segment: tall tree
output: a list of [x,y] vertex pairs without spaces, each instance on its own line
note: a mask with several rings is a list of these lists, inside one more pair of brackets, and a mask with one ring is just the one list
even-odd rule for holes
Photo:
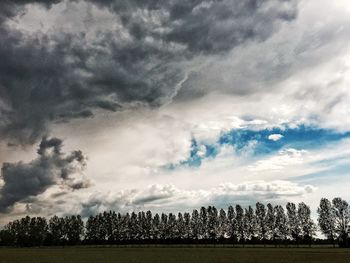
[[153,239],[152,226],[153,217],[152,216],[152,212],[148,210],[145,215],[145,222],[144,227],[145,239],[149,240],[152,239]]
[[218,221],[218,213],[217,209],[213,206],[209,206],[207,210],[208,219],[207,222],[207,234],[209,239],[214,243],[217,237]]
[[250,206],[249,207],[245,209],[244,220],[244,225],[245,239],[250,240],[254,239],[257,231],[256,230],[256,219],[255,217],[253,208]]
[[239,239],[240,242],[243,243],[245,242],[245,235],[244,218],[244,212],[243,208],[239,205],[236,205],[235,210],[236,208],[236,215],[237,231]]
[[171,240],[175,239],[176,235],[176,218],[175,214],[171,213],[170,214],[169,212],[167,225],[168,229],[168,237],[166,237],[170,240]]
[[180,240],[185,238],[185,225],[184,218],[181,212],[179,212],[178,215],[176,223],[175,232],[175,238]]
[[168,239],[169,235],[168,230],[169,229],[168,224],[168,216],[166,214],[162,213],[161,215],[160,232],[160,237],[163,241],[164,240]]
[[204,239],[208,238],[207,228],[208,218],[207,213],[207,209],[205,207],[201,207],[200,210],[200,216],[199,214],[200,220],[200,227],[199,229],[200,233],[200,238]]
[[197,240],[200,238],[201,232],[201,223],[200,216],[198,210],[194,209],[192,212],[191,221],[191,237],[192,239]]
[[320,201],[320,205],[318,209],[317,208],[318,217],[318,221],[320,228],[321,232],[327,237],[327,239],[331,240],[334,247],[334,241],[336,237],[336,222],[335,218],[334,209],[332,208],[332,204],[328,199],[324,198],[323,197]]
[[231,240],[233,244],[236,242],[237,242],[238,235],[237,230],[237,225],[236,214],[234,209],[233,206],[230,205],[228,208],[227,218],[228,220],[227,234],[228,236]]
[[349,244],[349,238],[350,216],[350,209],[348,203],[340,198],[335,198],[332,200],[334,215],[335,215],[336,229],[336,233],[338,234],[339,244],[342,246],[348,246]]
[[267,235],[269,239],[274,241],[275,242],[276,235],[275,222],[276,220],[275,215],[275,211],[273,205],[269,203],[267,206],[266,223],[265,223],[267,231]]
[[144,211],[140,211],[138,214],[137,220],[137,224],[136,228],[137,230],[136,239],[138,240],[142,240],[146,239],[146,224],[147,224],[146,220],[146,216]]
[[218,222],[218,232],[217,234],[219,239],[223,239],[226,238],[229,224],[228,225],[228,221],[226,213],[224,209],[220,209],[219,213]]
[[34,217],[32,218],[31,218],[29,226],[29,237],[31,241],[31,246],[42,246],[44,243],[47,237],[48,231],[48,227],[46,219],[42,217]]
[[129,232],[129,236],[128,239],[131,240],[135,241],[139,240],[140,234],[141,236],[139,225],[139,220],[138,215],[134,212],[133,211],[130,215],[130,218],[128,226],[127,224],[128,229],[125,231]]
[[152,233],[153,239],[158,240],[160,237],[160,217],[158,213],[156,213],[153,218],[152,223]]
[[65,230],[65,221],[63,217],[61,217],[53,216],[49,221],[49,231],[53,236],[54,245],[60,245],[64,244],[67,240],[67,238]]
[[15,245],[15,241],[14,237],[10,231],[5,226],[4,229],[0,230],[0,246],[13,246]]
[[107,212],[104,212],[104,218],[105,216],[104,225],[106,229],[106,238],[108,243],[112,243],[113,241],[114,236],[113,233],[114,229],[113,222],[113,212],[111,211]]
[[122,243],[123,242],[126,242],[130,240],[134,237],[135,233],[135,226],[132,224],[137,223],[137,220],[135,219],[136,215],[137,214],[133,213],[133,221],[131,221],[131,217],[129,213],[126,213],[122,218],[122,230],[120,234]]
[[288,223],[287,222],[289,234],[293,241],[294,240],[298,245],[299,243],[299,239],[301,234],[302,228],[301,230],[300,221],[297,212],[296,206],[294,203],[288,202],[286,206],[287,213],[287,217]]
[[257,234],[260,239],[261,240],[262,240],[264,244],[267,237],[267,233],[266,214],[266,210],[265,205],[259,202],[257,202],[256,205],[256,211],[255,209],[257,228]]
[[[85,238],[88,243],[91,243],[96,244],[98,241],[98,237],[97,232],[98,230],[97,221],[96,217],[92,216],[90,216],[87,221],[86,224],[86,231]],[[61,236],[59,231],[60,231],[58,223],[58,217],[56,216],[52,218],[51,217],[49,225],[52,233],[53,231],[53,235],[56,244],[60,243],[58,242],[61,238],[62,237],[58,238],[58,236]]]
[[191,231],[191,217],[190,213],[186,212],[184,214],[184,238],[187,240],[189,240],[192,234]]
[[77,216],[73,215],[71,216],[69,216],[65,217],[65,230],[68,242],[71,245],[75,245],[79,244],[84,233],[84,224],[82,220],[80,215]]
[[[105,243],[107,239],[107,231],[105,221],[105,217],[103,213],[99,213],[96,217],[97,233],[97,238],[99,243]],[[68,220],[66,217],[65,220]]]
[[284,208],[280,205],[278,205],[274,207],[275,213],[275,228],[276,232],[275,233],[277,238],[282,241],[286,241],[288,236],[287,218],[285,214]]
[[298,208],[298,216],[302,232],[302,237],[304,242],[308,242],[311,246],[312,239],[315,233],[316,228],[314,223],[312,219],[311,218],[311,211],[309,206],[302,202],[303,203],[299,203]]
[[111,235],[109,239],[109,242],[113,244],[114,242],[115,244],[118,239],[119,231],[119,226],[120,222],[119,222],[117,213],[115,211],[111,211],[110,214],[110,225]]

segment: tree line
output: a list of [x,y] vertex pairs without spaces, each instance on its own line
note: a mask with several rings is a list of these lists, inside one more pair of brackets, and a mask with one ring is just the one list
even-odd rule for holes
[[340,198],[335,198],[331,201],[322,197],[318,211],[318,226],[311,218],[311,211],[309,206],[302,202],[298,204],[290,202],[285,206],[268,204],[256,203],[255,208],[251,206],[244,208],[240,205],[230,206],[225,210],[211,206],[195,209],[190,213],[186,212],[177,214],[169,213],[154,214],[150,211],[133,212],[124,214],[108,211],[90,217],[84,222],[80,215],[75,215],[63,217],[53,216],[48,220],[42,217],[25,217],[8,223],[0,232],[0,245],[7,246],[37,246],[95,244],[176,244],[180,243],[187,244],[200,244],[204,243],[219,244],[297,244],[311,244],[315,239],[315,234],[317,230],[321,231],[329,243],[337,243],[341,246],[349,246],[350,222],[350,209],[348,203]]

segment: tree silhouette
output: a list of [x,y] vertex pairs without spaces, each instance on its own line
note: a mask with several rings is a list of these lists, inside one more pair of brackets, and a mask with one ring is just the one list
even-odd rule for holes
[[244,244],[245,240],[245,235],[244,218],[244,212],[243,208],[239,205],[236,205],[236,216],[237,232],[239,241]]
[[320,205],[318,209],[317,210],[319,216],[318,217],[318,223],[323,234],[332,242],[333,246],[335,245],[334,240],[335,242],[336,234],[336,223],[334,209],[332,208],[332,204],[328,199],[324,198],[323,197],[320,201]]
[[231,241],[233,245],[237,242],[238,238],[238,227],[236,218],[236,214],[234,209],[233,206],[230,205],[228,208],[227,217],[228,226],[227,227],[227,233],[228,237]]
[[299,242],[299,241],[301,233],[301,227],[300,222],[297,211],[296,206],[294,203],[288,202],[286,206],[287,212],[287,223],[289,231],[289,234],[293,241],[294,240],[297,244],[298,246]]
[[244,220],[244,229],[245,235],[244,239],[249,240],[255,239],[255,235],[257,234],[257,228],[256,219],[253,208],[250,205],[249,207],[245,209]]
[[192,239],[197,240],[200,238],[201,230],[201,222],[200,217],[198,211],[199,210],[194,209],[192,213],[191,221],[190,226],[191,224],[190,231],[191,231],[189,235]]
[[274,208],[270,202],[267,206],[267,211],[265,225],[266,223],[267,234],[268,238],[274,242],[275,244],[276,238],[275,220],[275,215]]
[[316,228],[315,227],[314,223],[311,218],[311,211],[309,206],[302,202],[303,203],[299,203],[298,208],[298,217],[300,224],[302,236],[304,242],[307,242],[311,245],[312,238],[315,233]]
[[[86,244],[141,244],[160,243],[164,244],[183,243],[229,243],[234,244],[238,242],[244,245],[249,243],[253,244],[272,243],[276,245],[281,244],[311,244],[314,240],[316,226],[312,220],[310,207],[302,202],[297,205],[289,201],[285,208],[280,205],[274,206],[270,204],[265,205],[257,202],[254,210],[252,206],[244,207],[238,204],[234,206],[230,205],[226,210],[222,208],[218,211],[215,206],[201,207],[199,211],[194,209],[191,214],[187,212],[154,214],[150,211],[141,211],[122,214],[111,211],[107,211],[88,217],[85,224],[80,215],[72,215],[63,217],[53,216],[47,221],[44,217],[26,217],[10,222],[0,230],[0,245],[15,246],[71,245]],[[341,247],[349,245],[350,211],[348,203],[340,198],[334,198],[332,202],[322,197],[318,210],[318,221],[320,229],[327,239],[333,242],[337,239]]]
[[267,221],[266,214],[266,209],[263,203],[257,202],[256,204],[256,208],[255,212],[256,216],[256,233],[258,237],[258,239],[262,240],[265,245],[265,241],[267,238],[267,228],[266,219]]

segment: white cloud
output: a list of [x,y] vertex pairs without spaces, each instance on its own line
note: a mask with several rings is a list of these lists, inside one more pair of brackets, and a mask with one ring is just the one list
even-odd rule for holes
[[121,211],[128,211],[142,209],[150,209],[154,211],[171,210],[183,210],[195,208],[205,205],[215,205],[219,207],[225,207],[239,203],[244,205],[253,204],[258,201],[263,202],[283,202],[291,198],[304,196],[313,192],[316,188],[311,185],[300,185],[286,181],[273,181],[269,182],[261,181],[256,181],[252,182],[245,182],[238,184],[224,183],[209,189],[200,189],[190,190],[180,189],[172,185],[161,185],[157,184],[149,186],[145,189],[124,190],[119,192],[112,193],[112,192],[92,195],[87,201],[83,203],[83,213],[86,214],[99,212],[110,209]]
[[268,139],[273,141],[277,141],[283,138],[284,136],[280,134],[272,134],[268,136]]
[[270,157],[259,160],[252,165],[248,166],[248,168],[252,171],[280,171],[284,170],[288,167],[299,165],[299,169],[301,167],[300,166],[305,164],[304,162],[305,158],[309,153],[308,151],[304,150],[298,150],[291,148],[283,150],[282,150],[278,152],[278,154]]

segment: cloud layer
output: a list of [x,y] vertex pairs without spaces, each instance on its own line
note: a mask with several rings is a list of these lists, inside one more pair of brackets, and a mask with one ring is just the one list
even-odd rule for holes
[[[297,2],[292,0],[247,1],[243,2],[231,0],[219,1],[193,1],[186,3],[179,1],[58,1],[29,1],[5,2],[0,4],[1,13],[0,28],[0,55],[2,59],[0,70],[0,114],[1,118],[0,127],[1,135],[21,143],[31,143],[47,132],[47,123],[55,121],[65,121],[77,118],[90,118],[95,108],[114,111],[127,107],[143,104],[156,107],[170,101],[175,96],[190,72],[194,72],[211,57],[223,55],[238,46],[251,41],[263,41],[270,37],[279,27],[282,22],[295,19],[297,12]],[[69,30],[50,20],[51,15],[57,19],[72,24]],[[109,23],[96,29],[89,24],[103,24],[103,17],[110,17]],[[26,19],[34,23],[26,31]],[[51,25],[44,33],[41,24]],[[42,17],[39,21],[35,21],[35,16]]]
[[87,201],[82,203],[82,214],[86,216],[107,210],[129,211],[141,209],[150,209],[154,211],[159,211],[166,209],[172,211],[181,211],[214,204],[220,207],[227,207],[232,204],[251,205],[258,201],[279,203],[284,201],[289,198],[299,198],[311,193],[315,190],[315,187],[308,185],[303,186],[287,181],[273,181],[269,182],[261,181],[252,181],[239,184],[224,183],[212,188],[208,189],[187,190],[178,188],[173,185],[162,185],[156,184],[143,189],[124,190],[116,193],[111,192],[107,193],[99,193],[91,196]]

